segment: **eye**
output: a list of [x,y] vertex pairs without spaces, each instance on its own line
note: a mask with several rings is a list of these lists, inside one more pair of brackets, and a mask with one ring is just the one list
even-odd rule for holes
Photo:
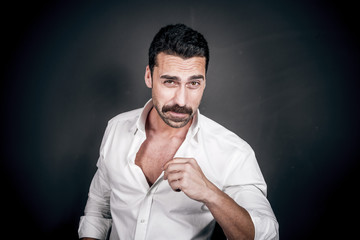
[[174,81],[172,80],[166,80],[165,79],[164,84],[171,84],[169,85],[174,84]]
[[169,80],[166,80],[163,82],[165,86],[172,87],[176,85],[176,82],[173,80],[167,79]]
[[200,82],[196,81],[192,81],[188,83],[188,87],[190,88],[194,88],[192,89],[197,88],[200,86]]

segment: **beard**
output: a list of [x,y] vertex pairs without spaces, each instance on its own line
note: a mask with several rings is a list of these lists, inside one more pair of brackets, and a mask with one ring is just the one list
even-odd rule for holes
[[[154,103],[155,108],[157,111],[162,120],[169,126],[175,128],[181,128],[188,124],[193,117],[194,113],[194,112],[191,108],[186,106],[182,107],[177,104],[170,106],[164,106],[160,109],[158,105]],[[171,112],[185,114],[188,116],[186,117],[176,117],[172,116],[166,113]]]

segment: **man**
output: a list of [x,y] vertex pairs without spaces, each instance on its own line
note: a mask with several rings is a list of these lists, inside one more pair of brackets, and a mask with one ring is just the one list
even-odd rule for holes
[[100,155],[97,165],[98,169],[91,184],[84,215],[81,219],[79,229],[79,237],[86,239],[106,239],[110,233],[110,239],[210,239],[216,220],[222,228],[228,239],[278,239],[278,224],[270,205],[266,198],[266,184],[259,168],[253,151],[249,145],[233,133],[200,114],[198,110],[206,84],[206,74],[209,58],[208,44],[202,35],[182,24],[165,26],[154,37],[149,50],[149,63],[145,72],[145,83],[152,91],[152,98],[143,108],[118,115],[109,121],[100,149]]

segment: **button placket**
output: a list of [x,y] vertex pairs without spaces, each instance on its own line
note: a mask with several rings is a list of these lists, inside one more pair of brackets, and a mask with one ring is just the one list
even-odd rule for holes
[[141,205],[139,212],[135,236],[134,240],[141,240],[145,239],[149,220],[154,193],[155,193],[159,185],[159,181],[157,181],[149,190],[146,195]]

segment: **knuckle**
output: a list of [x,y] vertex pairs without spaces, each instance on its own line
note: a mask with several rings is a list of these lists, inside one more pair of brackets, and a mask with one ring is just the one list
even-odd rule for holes
[[189,171],[192,167],[190,163],[185,163],[184,169],[186,170],[184,171]]
[[166,171],[169,171],[167,172],[172,171],[170,170],[174,167],[173,166],[172,164],[169,164],[166,169]]
[[185,179],[181,182],[181,186],[183,189],[187,189],[189,185],[187,180]]

